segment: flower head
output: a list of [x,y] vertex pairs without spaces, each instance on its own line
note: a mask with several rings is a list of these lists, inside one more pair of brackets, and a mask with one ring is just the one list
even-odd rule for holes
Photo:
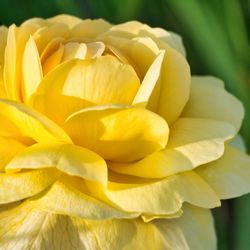
[[0,248],[7,249],[43,249],[214,249],[216,243],[210,209],[220,205],[220,200],[238,196],[250,192],[250,157],[233,146],[243,118],[243,108],[240,102],[226,91],[221,81],[212,77],[191,77],[189,66],[185,58],[185,51],[179,36],[159,28],[152,28],[138,22],[130,22],[114,26],[103,20],[83,20],[69,16],[61,15],[46,20],[37,18],[26,21],[19,27],[0,27],[0,205]]

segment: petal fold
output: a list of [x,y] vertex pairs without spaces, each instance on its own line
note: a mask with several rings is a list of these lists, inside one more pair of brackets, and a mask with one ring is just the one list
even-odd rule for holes
[[[113,56],[108,55],[88,60],[73,59],[59,66],[44,78],[40,85],[37,93],[34,97],[34,104],[35,108],[46,114],[51,118],[59,123],[63,121],[67,116],[76,111],[91,105],[98,105],[111,103],[124,104],[131,104],[140,85],[140,82],[133,68],[129,65],[121,63],[120,61]],[[35,98],[39,98],[40,101],[38,106]],[[61,98],[64,98],[64,105],[62,105]],[[51,108],[51,101],[55,104]]]
[[123,183],[123,176],[116,178],[109,182],[107,189],[98,188],[89,182],[87,184],[91,193],[100,199],[115,205],[121,209],[130,212],[138,212],[143,214],[156,215],[172,215],[177,213],[181,208],[184,202],[187,202],[198,207],[209,208],[213,208],[220,205],[220,201],[213,190],[210,187],[199,175],[192,171],[190,171],[177,175],[173,175],[161,180],[152,182],[142,183]]
[[152,64],[146,74],[136,95],[133,101],[133,105],[137,107],[146,107],[154,90],[156,89],[156,85],[157,83],[160,79],[161,67],[163,60],[165,52],[163,50],[157,57]]
[[198,250],[202,249],[207,250],[216,250],[216,241],[212,218],[209,210],[190,207],[185,208],[186,213],[179,219],[173,220],[155,220],[149,223],[146,223],[139,219],[118,219],[95,221],[97,220],[89,220],[50,213],[35,208],[29,203],[24,203],[16,207],[7,208],[0,212],[0,248],[7,249],[53,249],[57,250],[62,249],[87,249],[92,250],[101,249],[105,250],[116,249],[122,249],[126,250],[133,249],[139,249],[144,250],[153,249],[166,250],[164,249],[187,250]]
[[93,152],[87,149],[71,144],[62,144],[54,143],[56,144],[49,143],[51,144],[35,144],[27,148],[13,158],[8,164],[5,169],[9,172],[17,171],[21,169],[36,169],[54,167],[70,175],[77,176],[84,178],[89,180],[96,181],[104,185],[108,184],[107,183],[107,167],[105,162],[100,156]]
[[166,122],[159,116],[145,109],[133,108],[120,105],[104,105],[102,106],[94,106],[90,108],[82,110],[73,114],[67,118],[65,125],[63,127],[65,130],[76,144],[88,148],[101,155],[104,159],[120,161],[131,161],[139,159],[154,151],[164,148],[168,139],[168,127]]
[[34,195],[38,194],[54,182],[59,177],[61,173],[54,169],[45,169],[39,170],[30,171],[14,174],[0,173],[0,204],[3,204],[21,200]]
[[16,154],[25,149],[26,145],[25,145],[17,140],[14,139],[9,137],[0,137],[0,172],[3,172],[7,164]]
[[33,197],[30,201],[32,205],[40,209],[58,214],[62,214],[72,216],[80,217],[85,219],[98,220],[102,220],[112,218],[133,218],[138,216],[138,213],[127,212],[104,203],[88,195],[84,187],[84,182],[76,178],[68,177],[64,177],[54,183],[46,192],[42,193],[36,197]]
[[71,141],[67,134],[57,125],[46,117],[33,110],[27,106],[23,104],[8,100],[0,99],[0,116],[4,122],[0,124],[0,135],[9,135],[13,136],[17,135],[25,136],[33,138],[36,142],[49,142],[53,141],[66,142],[71,142]]
[[180,118],[171,127],[169,139],[166,149],[153,153],[136,162],[126,164],[122,163],[110,162],[107,166],[115,172],[147,178],[162,178],[177,173],[193,169],[201,165],[215,160],[222,156],[224,152],[224,142],[234,136],[235,132],[234,127],[228,123],[217,121],[202,119]]

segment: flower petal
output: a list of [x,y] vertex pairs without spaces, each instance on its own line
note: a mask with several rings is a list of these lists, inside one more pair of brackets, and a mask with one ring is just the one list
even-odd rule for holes
[[159,116],[145,109],[133,108],[126,107],[119,105],[104,105],[102,106],[94,106],[88,109],[84,109],[69,116],[64,126],[65,131],[69,134],[73,141],[77,144],[90,149],[99,154],[105,159],[121,161],[131,161],[139,159],[154,151],[164,148],[167,142],[168,136],[168,127],[166,122]]
[[[177,51],[166,44],[159,46],[160,45],[157,38],[149,32],[150,28],[146,25],[140,24],[142,23],[132,21],[124,24],[114,26],[101,38],[108,44],[110,44],[120,50],[132,61],[131,65],[135,65],[138,75],[142,79],[157,56],[162,49],[166,51],[161,71],[161,82],[151,98],[151,104],[147,107],[151,110],[158,113],[165,118],[170,125],[179,117],[189,98],[191,76],[189,66],[184,56]],[[139,35],[141,37],[135,37],[135,35]],[[144,37],[146,31],[147,37]],[[151,34],[151,37],[147,36]],[[123,39],[120,38],[121,35]]]
[[243,152],[246,152],[247,151],[243,137],[239,134],[237,134],[230,142],[230,144],[232,147],[237,149]]
[[142,220],[145,222],[150,222],[156,219],[170,219],[177,218],[181,216],[182,216],[183,212],[182,209],[181,209],[176,212],[177,213],[171,214],[163,214],[155,215],[143,213],[141,216]]
[[60,176],[60,172],[54,169],[45,169],[39,170],[30,171],[14,174],[0,173],[0,204],[8,203],[20,200],[37,194],[42,191],[54,182]]
[[185,56],[185,49],[183,45],[181,37],[177,34],[172,32],[167,31],[161,28],[153,28],[145,24],[141,23],[137,21],[130,21],[124,23],[113,26],[107,33],[107,34],[119,37],[125,37],[130,39],[137,36],[149,37],[154,40],[157,44],[159,48],[164,49],[166,44],[170,46]]
[[[213,217],[209,209],[204,209],[193,206],[186,204],[183,208],[184,212],[182,217],[169,221],[180,228],[184,236],[186,241],[189,248],[187,249],[198,250],[217,250],[217,243],[214,224]],[[161,224],[161,221],[157,221],[156,223]]]
[[4,83],[3,78],[3,71],[4,63],[5,49],[7,41],[7,39],[8,29],[4,26],[0,26],[0,98],[6,98],[6,92]]
[[[44,76],[45,76],[56,67],[59,66],[60,63],[63,56],[64,51],[64,47],[61,43],[58,48],[49,56],[46,59],[42,65],[42,68]],[[41,82],[39,85],[40,86]]]
[[229,124],[224,122],[202,119],[180,118],[171,127],[169,139],[166,149],[153,153],[147,156],[143,159],[132,163],[122,163],[110,162],[107,166],[115,172],[147,178],[162,178],[177,173],[193,169],[198,166],[217,159],[222,156],[224,149],[224,142],[234,136],[235,132],[233,127]]
[[80,38],[83,39],[87,40],[91,40],[95,38],[99,35],[103,33],[109,29],[112,25],[106,21],[102,19],[96,19],[92,20],[88,19],[84,19],[86,20],[83,20],[75,26],[73,28],[70,33],[70,37]]
[[73,28],[73,27],[83,21],[81,20],[83,19],[78,18],[74,16],[62,14],[55,16],[51,18],[46,19],[46,21],[50,22],[51,23],[62,23],[66,24],[69,28]]
[[[71,142],[70,138],[67,135],[61,128],[52,121],[38,113],[34,111],[27,106],[23,105],[23,104],[4,99],[0,99],[0,114],[5,122],[0,124],[0,135],[4,135],[14,133],[20,133],[16,135],[28,136],[32,138],[38,142],[50,142],[52,141]],[[13,136],[17,134],[12,134]]]
[[215,191],[220,198],[221,199],[228,199],[237,197],[250,192],[250,156],[236,149],[226,146],[225,152],[221,158],[214,162],[205,165],[200,167],[196,170],[198,174],[204,178],[207,182]]
[[160,91],[159,96],[155,95],[158,101],[157,113],[164,117],[170,125],[179,117],[189,98],[190,86],[190,82],[191,78],[189,66],[185,58],[179,53],[175,50],[168,46],[164,59],[161,74],[161,80]]
[[4,61],[4,57],[5,49],[7,41],[7,39],[8,29],[4,26],[0,26],[0,65],[3,65]]
[[37,169],[42,168],[55,167],[60,170],[70,175],[77,176],[90,180],[99,182],[104,185],[108,184],[107,183],[107,167],[105,162],[100,156],[93,152],[89,150],[72,144],[51,143],[49,144],[35,144],[27,148],[20,153],[12,159],[6,167],[6,171],[10,172],[21,169]]
[[23,150],[23,149],[27,146],[22,143],[12,138],[8,137],[0,137],[0,172],[2,172],[9,161],[19,152]]
[[108,46],[114,54],[124,61],[126,60],[136,71],[141,80],[144,78],[151,65],[159,54],[161,52],[157,45],[151,38],[147,37],[136,37],[131,39],[127,39],[123,37],[104,36],[102,39]]
[[28,103],[30,98],[34,93],[36,91],[39,84],[42,79],[43,75],[40,59],[36,45],[32,37],[30,37],[25,47],[23,57],[23,69],[22,67],[23,73],[23,93],[22,93],[24,101]]
[[50,57],[48,56],[50,56],[56,52],[54,51],[58,51],[57,50],[61,45],[62,47],[64,46],[60,43],[63,43],[64,39],[61,37],[57,37],[55,38],[54,38],[50,41],[48,43],[45,47],[40,56],[42,64]]
[[25,25],[21,28],[17,28],[15,25],[11,25],[8,30],[7,44],[5,50],[4,74],[4,79],[5,87],[8,98],[15,100],[21,101],[21,91],[22,69],[22,58],[24,49],[27,41],[34,30],[33,26],[29,25]]
[[87,53],[86,58],[89,59],[93,58],[97,58],[101,56],[105,50],[105,44],[102,42],[93,42],[85,44],[87,45]]
[[63,55],[61,63],[68,61],[75,58],[80,59],[85,59],[87,51],[87,47],[85,43],[69,42],[68,43],[64,45],[64,55]]
[[51,25],[46,27],[47,26],[43,26],[34,33],[33,37],[36,43],[38,51],[40,56],[44,50],[50,41],[51,41],[56,38],[67,38],[67,37],[69,34],[69,29],[67,25],[63,23],[55,23]]
[[110,202],[123,210],[130,212],[138,212],[143,214],[156,215],[172,215],[176,213],[181,209],[183,202],[187,202],[193,205],[205,208],[213,208],[219,206],[220,202],[215,193],[201,177],[193,171],[182,173],[177,175],[173,175],[159,181],[143,183],[120,183],[124,180],[122,175],[118,180],[117,178],[109,182],[107,189],[103,189],[100,185],[99,189],[88,181],[87,184],[92,195],[98,197],[101,201],[103,198],[105,202]]
[[[184,56],[186,56],[186,53],[185,48],[183,44],[182,39],[179,35],[173,32],[167,31],[161,28],[154,28],[150,30],[155,37],[156,35],[156,37],[176,50]],[[163,43],[158,42],[158,44],[159,48],[163,49],[165,47]]]
[[[90,60],[83,60],[75,59],[63,64],[44,78],[39,87],[37,95],[43,107],[36,106],[36,100],[34,100],[34,106],[56,121],[61,122],[69,115],[73,112],[77,111],[75,104],[70,101],[72,98],[80,100],[78,106],[82,106],[80,109],[87,105],[112,103],[127,104],[131,104],[140,85],[140,82],[135,72],[131,66],[119,62],[119,60],[112,56],[108,55]],[[61,106],[60,97],[65,97],[66,104]],[[64,106],[69,107],[64,109],[63,108]],[[50,106],[53,101],[54,105]],[[69,100],[67,101],[67,96]],[[41,97],[43,101],[41,102]]]
[[139,249],[144,250],[153,249],[198,250],[202,249],[207,250],[216,250],[216,241],[213,224],[213,220],[209,210],[196,208],[189,206],[185,207],[185,213],[180,219],[168,220],[155,220],[149,223],[146,223],[139,219],[117,219],[96,221],[94,220],[86,220],[79,218],[53,214],[34,208],[31,204],[26,202],[16,207],[7,208],[0,212],[0,248],[7,249],[70,249],[87,249],[91,250],[100,249],[106,250],[115,249]]
[[45,193],[40,193],[37,197],[33,197],[30,201],[32,205],[40,209],[58,214],[62,214],[66,215],[75,216],[87,219],[101,220],[111,218],[133,218],[138,216],[138,213],[134,213],[126,212],[108,205],[88,195],[86,191],[84,186],[84,182],[80,179],[69,177],[64,177],[55,182]]
[[238,131],[241,125],[244,115],[244,110],[243,106],[240,101],[225,90],[223,86],[223,82],[220,80],[211,76],[201,77],[195,76],[197,77],[192,77],[192,81],[191,88],[190,98],[182,114],[183,117],[189,117],[211,119],[225,121],[231,123],[235,128]]
[[158,81],[159,80],[160,80],[161,67],[163,60],[165,52],[163,50],[156,58],[150,67],[145,76],[137,93],[133,101],[133,105],[137,107],[146,107],[149,101],[153,91],[157,88],[156,85]]

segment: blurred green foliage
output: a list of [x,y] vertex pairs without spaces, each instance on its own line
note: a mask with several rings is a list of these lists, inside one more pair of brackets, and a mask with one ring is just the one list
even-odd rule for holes
[[[241,132],[245,140],[247,148],[250,153],[250,47],[249,43],[250,25],[250,0],[212,0],[208,1],[196,0],[157,0],[153,1],[149,0],[125,0],[121,1],[115,0],[49,0],[45,1],[37,0],[0,0],[0,24],[9,25],[13,23],[19,24],[23,21],[34,16],[43,17],[49,17],[60,13],[64,13],[76,15],[82,18],[93,18],[102,17],[113,23],[118,23],[134,19],[144,22],[152,26],[159,26],[176,32],[182,35],[193,74],[211,74],[222,78],[225,82],[227,89],[233,93],[241,99],[245,105],[246,115]],[[214,213],[218,237],[218,246],[219,250],[235,249],[236,250],[246,250],[250,249],[250,196],[244,196],[242,198],[223,203],[222,208],[216,209]]]

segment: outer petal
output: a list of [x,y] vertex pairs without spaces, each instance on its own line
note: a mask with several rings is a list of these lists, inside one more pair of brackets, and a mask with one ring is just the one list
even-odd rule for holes
[[240,134],[238,134],[230,141],[230,145],[234,148],[238,149],[243,152],[246,152],[247,151],[246,148],[244,140]]
[[244,115],[244,110],[243,106],[240,101],[233,96],[224,89],[222,81],[218,79],[213,77],[208,76],[206,77],[192,77],[192,81],[191,88],[190,98],[182,114],[183,117],[190,117],[211,119],[225,121],[231,123],[236,129],[238,131],[241,125]]
[[224,155],[218,160],[202,166],[197,169],[197,173],[204,178],[207,182],[215,191],[220,198],[221,199],[228,199],[243,195],[250,192],[250,156],[236,149],[227,146]]
[[106,204],[94,198],[89,195],[84,183],[83,180],[75,177],[64,177],[54,183],[46,192],[42,193],[36,197],[34,197],[30,200],[33,205],[40,209],[58,214],[62,214],[66,215],[75,216],[87,219],[100,220],[111,218],[131,218],[138,217],[139,213],[133,213],[124,211],[111,205]]
[[[131,104],[140,85],[140,82],[133,68],[129,65],[123,64],[113,56],[109,55],[90,60],[84,60],[75,59],[63,64],[45,77],[41,83],[37,95],[39,99],[37,104],[35,96],[34,106],[46,114],[54,120],[59,122],[63,122],[65,118],[73,112],[90,105],[99,104],[115,103],[124,104]],[[64,105],[62,106],[61,100],[64,96]],[[55,103],[54,107],[51,107],[51,102]]]
[[168,136],[168,127],[166,122],[159,116],[145,109],[131,108],[118,105],[105,105],[101,106],[95,106],[91,108],[85,109],[75,113],[68,117],[64,126],[65,131],[70,135],[74,143],[90,149],[98,153],[105,159],[121,161],[131,161],[139,159],[154,151],[164,148],[167,142]]
[[234,128],[228,123],[210,120],[201,119],[181,118],[171,127],[169,140],[166,149],[153,153],[143,159],[136,162],[124,164],[125,163],[118,163],[112,162],[107,166],[114,171],[120,173],[147,178],[162,178],[177,173],[193,169],[198,166],[217,159],[224,153],[224,142],[234,136],[235,132]]
[[138,219],[129,220],[121,219],[117,219],[96,221],[86,220],[74,217],[63,216],[41,211],[32,207],[29,203],[24,203],[20,206],[7,208],[0,213],[0,248],[7,249],[52,249],[56,250],[63,249],[81,250],[85,249],[92,250],[100,249],[107,250],[114,249],[121,250],[140,249],[145,250],[152,249],[166,250],[164,249],[187,250],[198,250],[202,249],[207,250],[216,250],[216,242],[212,218],[208,210],[191,207],[186,207],[184,215],[181,219],[173,220],[156,220],[150,223],[145,223]]
[[177,213],[182,206],[183,202],[187,202],[200,207],[209,208],[213,208],[220,205],[220,202],[215,193],[199,175],[192,171],[190,171],[177,175],[173,175],[159,181],[140,183],[124,182],[124,178],[122,175],[114,178],[110,181],[107,189],[98,188],[89,182],[87,182],[90,192],[101,200],[115,205],[123,210],[131,212],[139,212],[143,214],[156,215],[172,215]]
[[[171,220],[170,223],[172,222],[174,225],[178,225],[181,229],[182,233],[183,233],[188,246],[190,250],[217,250],[217,243],[214,224],[213,218],[210,210],[206,209],[202,209],[194,206],[186,205],[185,204],[183,216],[174,220]],[[156,222],[161,224],[161,221]]]
[[[152,29],[151,30],[152,34],[165,43],[166,43],[170,46],[175,49],[183,55],[184,55],[185,57],[186,53],[182,40],[182,38],[177,34],[176,33],[167,31],[161,28],[154,28]],[[163,43],[157,42],[159,43],[158,46],[162,49],[165,47]]]
[[107,169],[105,161],[101,157],[95,153],[87,149],[75,145],[69,144],[65,144],[52,143],[48,144],[36,144],[27,148],[12,159],[6,167],[6,171],[10,172],[21,169],[37,169],[42,168],[55,167],[60,170],[70,175],[77,176],[90,180],[99,182],[104,185],[108,184],[107,183]]
[[0,173],[0,204],[8,203],[20,200],[37,194],[42,191],[54,182],[60,176],[60,172],[53,169],[46,169],[42,170],[38,170],[30,171],[16,174],[10,174]]
[[70,138],[66,134],[61,128],[49,119],[34,111],[27,106],[23,105],[23,104],[4,99],[0,99],[0,117],[2,118],[3,122],[0,123],[0,135],[12,135],[10,136],[18,135],[30,137],[39,142],[49,142],[54,141],[71,142]]

